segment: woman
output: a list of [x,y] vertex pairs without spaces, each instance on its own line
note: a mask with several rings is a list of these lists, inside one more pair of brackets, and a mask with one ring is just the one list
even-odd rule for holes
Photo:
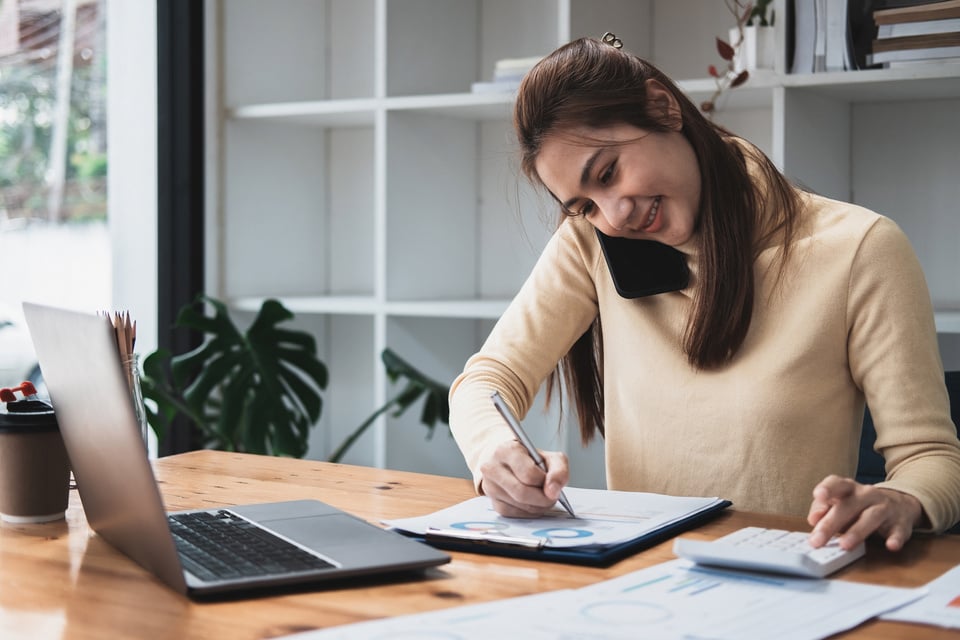
[[[545,378],[552,388],[562,374],[586,443],[599,431],[605,441],[608,488],[680,495],[721,495],[746,510],[806,515],[813,528],[810,543],[819,547],[837,533],[846,549],[877,532],[892,551],[900,549],[915,529],[942,531],[960,518],[960,445],[950,418],[930,299],[919,264],[904,234],[890,220],[862,208],[796,190],[759,150],[707,120],[668,78],[647,62],[596,39],[580,39],[558,49],[532,69],[519,89],[514,116],[524,174],[559,202],[562,220],[526,283],[451,389],[451,427],[480,490],[504,516],[539,515],[552,507],[569,476],[565,455],[546,451],[547,472],[539,470],[499,417],[489,398],[495,389],[523,417]],[[689,270],[688,281],[659,294],[630,299],[619,296],[596,232],[607,236],[657,241],[680,252]],[[853,481],[865,400],[870,407],[887,467],[887,481],[870,487]],[[668,274],[649,270],[666,284]]]

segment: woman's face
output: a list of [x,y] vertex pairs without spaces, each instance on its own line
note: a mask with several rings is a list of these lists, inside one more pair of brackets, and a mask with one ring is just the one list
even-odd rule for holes
[[535,163],[536,171],[544,184],[567,212],[583,216],[605,235],[654,240],[672,246],[678,246],[690,240],[696,228],[700,202],[700,173],[694,150],[679,130],[653,132],[622,124],[599,128],[581,127],[546,137]]

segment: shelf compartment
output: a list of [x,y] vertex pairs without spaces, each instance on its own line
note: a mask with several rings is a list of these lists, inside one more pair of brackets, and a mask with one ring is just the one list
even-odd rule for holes
[[373,290],[373,175],[374,134],[371,128],[331,129],[296,127],[269,121],[228,121],[225,126],[224,183],[222,229],[224,249],[221,266],[225,297],[273,295],[359,294],[372,296]]
[[[358,427],[377,409],[377,396],[371,381],[376,378],[375,371],[383,367],[370,338],[373,334],[373,319],[367,315],[316,316],[311,322],[316,323],[320,357],[328,366],[329,380],[327,389],[322,393],[323,405],[320,422],[311,434],[309,449],[306,458],[325,459]],[[376,430],[371,427],[348,451],[342,462],[376,467]]]
[[512,297],[524,281],[556,223],[554,205],[547,203],[516,173],[517,159],[510,123],[502,121],[478,122],[425,113],[400,111],[387,114],[387,227],[386,300],[488,299]]
[[474,239],[478,163],[476,123],[416,112],[388,113],[387,123],[386,246],[386,297],[406,299],[452,297],[472,297],[475,293],[475,266],[477,247]]
[[[960,200],[960,182],[958,176],[957,150],[960,146],[960,129],[956,125],[956,115],[960,109],[960,98],[949,100],[934,99],[921,101],[857,104],[851,108],[852,196],[854,201],[894,220],[907,235],[922,266],[936,308],[941,310],[960,309],[960,287],[956,282],[960,271],[960,218],[957,204]],[[949,314],[938,317],[938,325],[948,321]],[[917,147],[916,140],[926,141],[921,147]]]
[[[386,340],[390,349],[416,369],[444,385],[449,385],[462,370],[465,362],[478,348],[490,327],[489,323],[472,320],[428,318],[390,318],[387,323]],[[445,423],[437,422],[431,439],[427,439],[428,429],[419,421],[423,405],[421,400],[398,418],[388,416],[386,422],[386,467],[452,476],[470,477],[465,462]],[[407,381],[401,380],[386,391],[388,399],[401,391]]]
[[374,30],[375,0],[286,0],[265,5],[257,0],[230,0],[219,5],[219,19],[222,25],[222,67],[225,103],[229,105],[258,103],[270,101],[286,102],[367,97],[375,96],[374,87],[376,48],[369,39]]
[[[709,65],[715,65],[719,70],[725,63],[718,54],[715,41],[717,37],[727,40],[729,28],[735,27],[736,21],[723,2],[704,2],[700,0],[649,0],[645,2],[618,2],[612,11],[626,12],[622,27],[619,21],[610,26],[597,25],[601,30],[596,34],[597,27],[591,27],[591,32],[582,35],[600,36],[604,30],[613,30],[622,40],[625,48],[650,61],[673,79],[693,79],[706,77]],[[574,0],[574,8],[578,6],[594,20],[607,21],[606,12],[600,11],[588,0]],[[644,4],[649,8],[647,18],[642,15]],[[577,22],[577,11],[572,11],[572,19]]]
[[471,0],[456,2],[439,2],[435,0],[392,0],[386,3],[388,35],[386,62],[387,96],[407,96],[468,92],[473,81],[491,81],[495,63],[498,59],[543,56],[554,49],[558,42],[558,2],[554,0]]

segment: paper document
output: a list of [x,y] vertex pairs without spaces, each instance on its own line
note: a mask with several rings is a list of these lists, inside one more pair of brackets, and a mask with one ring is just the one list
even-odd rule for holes
[[583,602],[579,615],[565,622],[564,630],[585,632],[607,627],[597,625],[636,625],[649,630],[648,637],[701,639],[776,640],[812,640],[831,636],[920,598],[925,589],[905,589],[826,579],[788,578],[777,575],[702,567],[685,560],[675,560],[578,590]]
[[424,516],[384,521],[390,527],[416,535],[438,534],[454,537],[462,533],[465,539],[487,536],[493,541],[533,541],[552,548],[577,548],[614,545],[630,541],[712,508],[726,501],[715,497],[677,497],[646,493],[574,488],[567,487],[565,491],[578,517],[573,518],[558,506],[542,517],[529,519],[505,518],[496,513],[489,498],[477,497]]
[[887,620],[918,623],[950,628],[960,629],[960,567],[955,567],[926,585],[928,592],[926,596],[909,605],[883,616]]
[[360,639],[371,638],[522,638],[526,640],[554,640],[558,638],[596,638],[632,640],[638,638],[736,640],[812,640],[831,636],[923,596],[924,590],[901,589],[833,580],[789,579],[756,574],[700,568],[684,560],[675,560],[586,587],[361,623],[291,636],[300,640]]

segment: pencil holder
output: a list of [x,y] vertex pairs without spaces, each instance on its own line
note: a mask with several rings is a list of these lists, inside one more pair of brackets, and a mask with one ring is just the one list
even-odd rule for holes
[[147,417],[141,383],[141,377],[139,365],[139,354],[133,353],[128,355],[123,363],[130,388],[132,401],[135,414],[142,439],[145,447],[148,447],[150,429]]

